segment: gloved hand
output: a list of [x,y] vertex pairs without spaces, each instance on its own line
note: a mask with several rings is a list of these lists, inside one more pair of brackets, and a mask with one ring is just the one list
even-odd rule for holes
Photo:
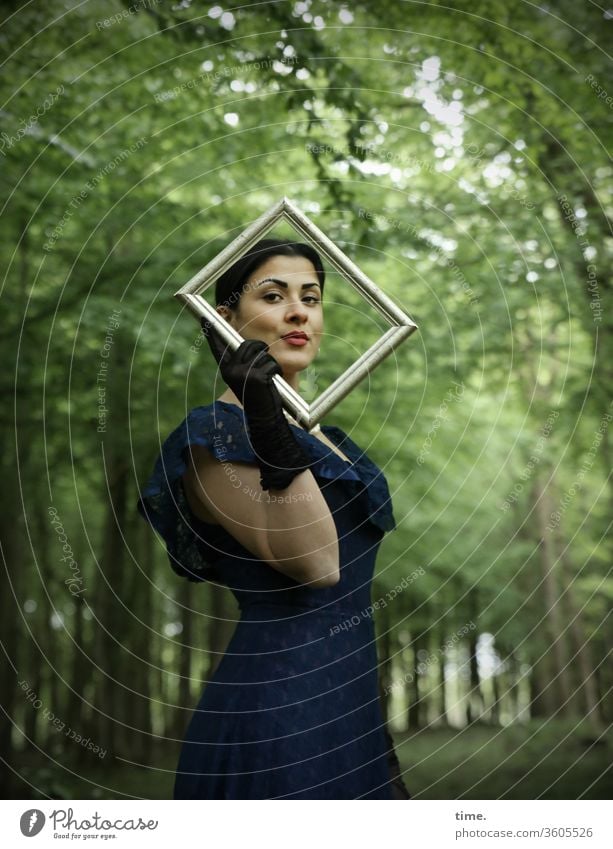
[[282,374],[282,370],[278,363],[268,352],[268,346],[263,341],[250,339],[243,342],[236,351],[232,352],[216,329],[206,319],[202,318],[201,325],[212,352],[218,364],[223,380],[240,400],[246,411],[261,418],[277,413],[281,404],[281,400],[277,392],[271,392],[270,387],[274,387],[272,380],[273,374]]
[[280,365],[268,352],[268,346],[261,340],[244,340],[236,351],[232,352],[211,323],[202,317],[201,322],[202,329],[220,369],[221,376],[243,405],[252,443],[261,472],[261,489],[285,489],[298,474],[310,467],[311,461],[296,440],[284,414],[281,398],[272,380],[274,374],[283,374]]

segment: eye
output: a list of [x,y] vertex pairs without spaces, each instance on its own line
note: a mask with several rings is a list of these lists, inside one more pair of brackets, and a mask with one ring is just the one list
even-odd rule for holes
[[270,298],[281,297],[281,295],[279,292],[275,292],[271,291],[264,294],[263,297],[264,300],[268,300],[269,302],[273,302]]
[[318,298],[314,296],[305,296],[304,300],[316,304],[321,302],[320,298]]

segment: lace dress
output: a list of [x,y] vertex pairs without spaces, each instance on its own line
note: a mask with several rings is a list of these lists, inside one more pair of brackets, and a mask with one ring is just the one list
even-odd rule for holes
[[332,512],[338,533],[340,557],[340,581],[333,587],[314,589],[294,581],[253,555],[220,526],[202,521],[189,510],[181,480],[190,443],[205,446],[221,462],[237,487],[241,487],[240,470],[233,462],[256,463],[247,434],[243,410],[234,404],[218,401],[194,409],[167,439],[137,506],[140,512],[164,538],[171,565],[178,574],[192,581],[212,580],[227,585],[239,603],[240,619],[223,659],[202,694],[187,729],[178,764],[174,792],[176,799],[396,799],[390,781],[390,747],[379,703],[376,652],[370,590],[377,551],[385,532],[395,527],[388,485],[382,472],[339,427],[321,425],[322,432],[350,459],[349,463],[304,429],[292,425],[294,435],[314,461],[311,469]]

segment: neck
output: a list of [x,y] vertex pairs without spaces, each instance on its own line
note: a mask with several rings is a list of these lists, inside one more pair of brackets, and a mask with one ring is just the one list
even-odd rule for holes
[[[228,388],[219,398],[218,400],[237,405],[242,409],[243,406],[235,394]],[[311,429],[310,433],[316,433],[320,431],[320,425],[318,424]],[[283,413],[293,421],[291,422],[295,422],[297,426],[301,426],[286,411]],[[297,389],[296,385],[293,387]]]
[[289,374],[283,374],[283,378],[297,393],[299,390],[299,372],[294,372]]
[[[299,372],[295,372],[290,374],[284,374],[283,378],[295,391],[299,392]],[[242,407],[242,405],[237,397],[231,389],[227,388],[225,392],[220,396],[218,400],[224,401],[235,404]]]

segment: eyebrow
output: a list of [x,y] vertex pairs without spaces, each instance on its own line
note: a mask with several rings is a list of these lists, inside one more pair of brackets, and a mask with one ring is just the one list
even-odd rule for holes
[[[269,277],[262,280],[257,283],[254,288],[258,288],[258,287],[270,282],[274,283],[283,287],[288,288],[288,283],[282,280],[273,277]],[[301,289],[304,289],[316,286],[320,288],[320,283],[312,282],[301,285]]]

